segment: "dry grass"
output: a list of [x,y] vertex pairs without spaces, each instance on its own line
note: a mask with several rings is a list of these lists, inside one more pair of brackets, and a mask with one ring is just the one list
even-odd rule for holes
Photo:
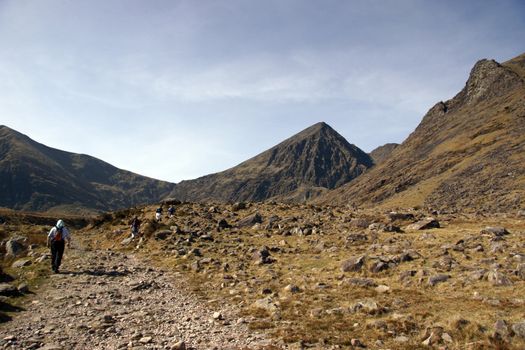
[[[227,305],[238,309],[254,331],[264,331],[286,343],[316,344],[320,348],[336,345],[348,346],[353,338],[361,339],[371,348],[421,348],[427,327],[441,326],[451,337],[454,343],[440,343],[454,349],[524,348],[525,342],[515,337],[501,344],[493,336],[495,320],[504,319],[509,325],[523,320],[524,282],[511,273],[517,265],[508,254],[524,252],[521,236],[525,231],[525,223],[521,220],[501,216],[487,218],[464,215],[440,217],[442,228],[406,233],[374,232],[352,226],[350,218],[365,218],[371,222],[388,222],[383,215],[374,211],[351,212],[344,208],[320,208],[309,206],[279,205],[254,205],[240,212],[231,212],[230,207],[218,206],[217,212],[208,213],[208,206],[187,204],[178,207],[176,218],[158,228],[163,229],[175,225],[187,232],[156,241],[153,234],[147,244],[138,250],[148,261],[179,272],[189,288],[208,301],[211,308],[221,309]],[[493,257],[499,268],[513,283],[512,287],[496,287],[486,280],[471,280],[469,276],[478,268],[490,269]],[[422,257],[412,261],[403,262],[378,273],[371,272],[370,267],[378,256],[393,256],[406,249],[417,251]],[[221,217],[232,223],[256,211],[265,219],[262,225],[252,228],[215,230],[215,224]],[[505,237],[503,252],[490,252],[495,242],[479,234],[482,227],[503,225],[513,234]],[[118,221],[116,225],[99,228],[115,239],[98,241],[100,246],[119,248],[118,242],[129,233],[114,230],[128,228]],[[343,261],[358,254],[368,256],[363,271],[343,273],[340,268]],[[349,278],[368,278],[391,289],[386,293],[379,293],[372,287],[358,287],[349,283]],[[252,257],[253,251],[267,246],[276,262],[269,264],[256,264]],[[461,239],[481,244],[485,250],[479,252],[469,248],[462,252],[451,248]],[[269,296],[277,305],[276,312],[257,309],[252,306],[255,301]],[[308,223],[317,228],[319,232],[307,236],[287,233],[291,228],[304,226]],[[352,232],[364,233],[370,238],[366,243],[347,244],[346,237]],[[440,273],[451,275],[450,280],[432,287],[427,284],[428,277]],[[352,310],[355,304],[367,300],[377,303],[378,310]],[[283,229],[265,229],[264,225],[272,215],[277,215]],[[456,264],[448,271],[436,264],[449,255]],[[291,293],[284,289],[289,284],[298,286],[301,292]],[[404,271],[415,271],[416,276],[400,279]],[[212,234],[214,242],[199,239],[202,234]],[[146,218],[154,212],[153,207],[144,209],[142,216]],[[203,256],[188,253],[197,247]],[[192,231],[195,236],[193,243],[187,243]],[[395,339],[406,335],[406,343]],[[428,214],[415,212],[417,218]],[[187,254],[176,253],[183,248]]]

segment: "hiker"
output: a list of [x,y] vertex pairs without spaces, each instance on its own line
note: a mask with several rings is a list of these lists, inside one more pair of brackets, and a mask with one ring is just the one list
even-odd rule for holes
[[71,244],[71,239],[70,234],[68,230],[65,226],[64,221],[60,219],[54,227],[50,231],[47,238],[47,245],[51,250],[52,259],[51,261],[52,265],[52,269],[55,273],[59,273],[59,269],[61,264],[62,257],[64,252],[64,246],[66,241],[69,249]]
[[137,216],[136,214],[132,221],[131,222],[131,237],[132,239],[138,236],[139,234],[140,224],[142,223]]
[[136,238],[139,234],[139,230],[140,228],[141,222],[136,215],[135,215],[131,222],[131,237],[132,239]]
[[155,217],[157,221],[161,221],[162,215],[162,210],[163,212],[162,206],[158,208],[157,207]]
[[174,215],[175,209],[172,204],[171,206],[170,204],[170,207],[168,209],[169,218],[172,218]]

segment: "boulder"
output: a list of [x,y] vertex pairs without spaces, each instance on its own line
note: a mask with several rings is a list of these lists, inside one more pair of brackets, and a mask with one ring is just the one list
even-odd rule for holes
[[232,211],[237,211],[242,210],[247,208],[246,203],[242,202],[237,202],[232,205]]
[[5,296],[15,296],[19,294],[19,292],[17,288],[7,283],[0,283],[0,295]]
[[224,219],[222,219],[218,221],[217,225],[217,229],[219,232],[225,229],[231,228],[231,225]]
[[371,299],[365,299],[360,301],[359,301],[351,307],[351,311],[354,312],[360,311],[369,314],[377,314],[382,312],[383,310],[377,303],[375,300]]
[[479,232],[482,234],[494,236],[499,237],[501,237],[505,235],[508,235],[509,233],[504,227],[500,227],[499,226],[495,227],[487,227]]
[[439,223],[435,218],[429,217],[412,224],[411,224],[406,227],[407,230],[423,230],[435,228],[440,228],[440,224]]
[[250,227],[258,223],[262,223],[263,221],[262,217],[259,213],[255,213],[253,214],[248,216],[240,220],[237,224],[237,225],[239,228],[246,227]]
[[525,280],[525,263],[521,263],[517,265],[516,274],[518,275],[521,280]]
[[255,260],[257,264],[269,264],[275,262],[275,260],[269,255],[271,255],[268,247],[264,247],[264,248],[255,251],[252,256],[253,260]]
[[26,250],[26,246],[22,243],[25,239],[24,237],[16,237],[18,238],[14,238],[7,241],[5,247],[6,251],[6,255],[12,257],[17,257],[23,255]]
[[502,273],[496,270],[493,270],[488,272],[487,276],[487,280],[494,286],[508,286],[512,285],[512,283],[510,279]]
[[256,300],[252,305],[253,308],[257,309],[261,309],[273,314],[279,311],[279,304],[275,303],[271,297],[267,297],[265,298]]
[[447,281],[450,277],[449,275],[441,274],[437,274],[439,275],[434,275],[429,277],[428,280],[428,285],[433,286],[438,285],[436,284],[441,283]]
[[365,256],[355,256],[345,261],[341,266],[342,273],[343,272],[357,272],[361,270],[364,264],[365,258]]
[[160,230],[162,231],[157,231],[154,235],[155,239],[158,240],[165,240],[168,236],[172,235],[173,232],[170,230]]
[[525,321],[517,323],[516,323],[512,325],[512,329],[516,336],[521,337],[519,338],[525,339]]
[[377,284],[373,279],[363,278],[348,278],[350,279],[345,279],[345,282],[351,285],[357,286],[360,287],[375,287],[378,285]]
[[410,213],[404,213],[392,212],[388,214],[388,216],[389,220],[393,222],[394,221],[407,221],[414,220],[414,215]]
[[30,259],[22,259],[15,261],[12,265],[13,268],[20,268],[24,267],[29,266],[33,263],[32,262]]

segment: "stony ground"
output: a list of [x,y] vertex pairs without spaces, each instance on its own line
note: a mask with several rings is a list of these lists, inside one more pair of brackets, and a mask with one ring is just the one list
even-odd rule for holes
[[230,308],[213,309],[182,288],[180,276],[154,267],[144,266],[134,255],[109,251],[95,251],[79,247],[77,241],[77,246],[67,250],[61,273],[51,275],[49,283],[35,294],[23,311],[14,315],[14,320],[0,325],[0,347],[12,349],[179,349],[184,347],[195,349],[236,349],[251,348],[263,344],[262,337],[247,329],[242,318],[237,318]]

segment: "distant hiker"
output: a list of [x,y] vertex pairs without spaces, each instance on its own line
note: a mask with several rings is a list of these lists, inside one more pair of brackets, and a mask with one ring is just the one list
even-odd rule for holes
[[133,239],[135,238],[139,235],[139,231],[141,223],[141,222],[136,215],[134,217],[131,222],[131,238]]
[[157,207],[155,217],[157,221],[161,221],[162,215],[162,210],[163,212],[162,206],[158,208]]
[[174,215],[175,209],[172,204],[171,206],[170,204],[170,207],[168,209],[169,218],[172,218]]
[[51,259],[52,269],[55,273],[59,273],[59,269],[61,264],[62,257],[64,252],[64,246],[66,241],[69,249],[71,242],[71,237],[69,232],[65,225],[63,220],[58,220],[57,223],[50,231],[47,238],[47,246],[51,248],[52,261]]

